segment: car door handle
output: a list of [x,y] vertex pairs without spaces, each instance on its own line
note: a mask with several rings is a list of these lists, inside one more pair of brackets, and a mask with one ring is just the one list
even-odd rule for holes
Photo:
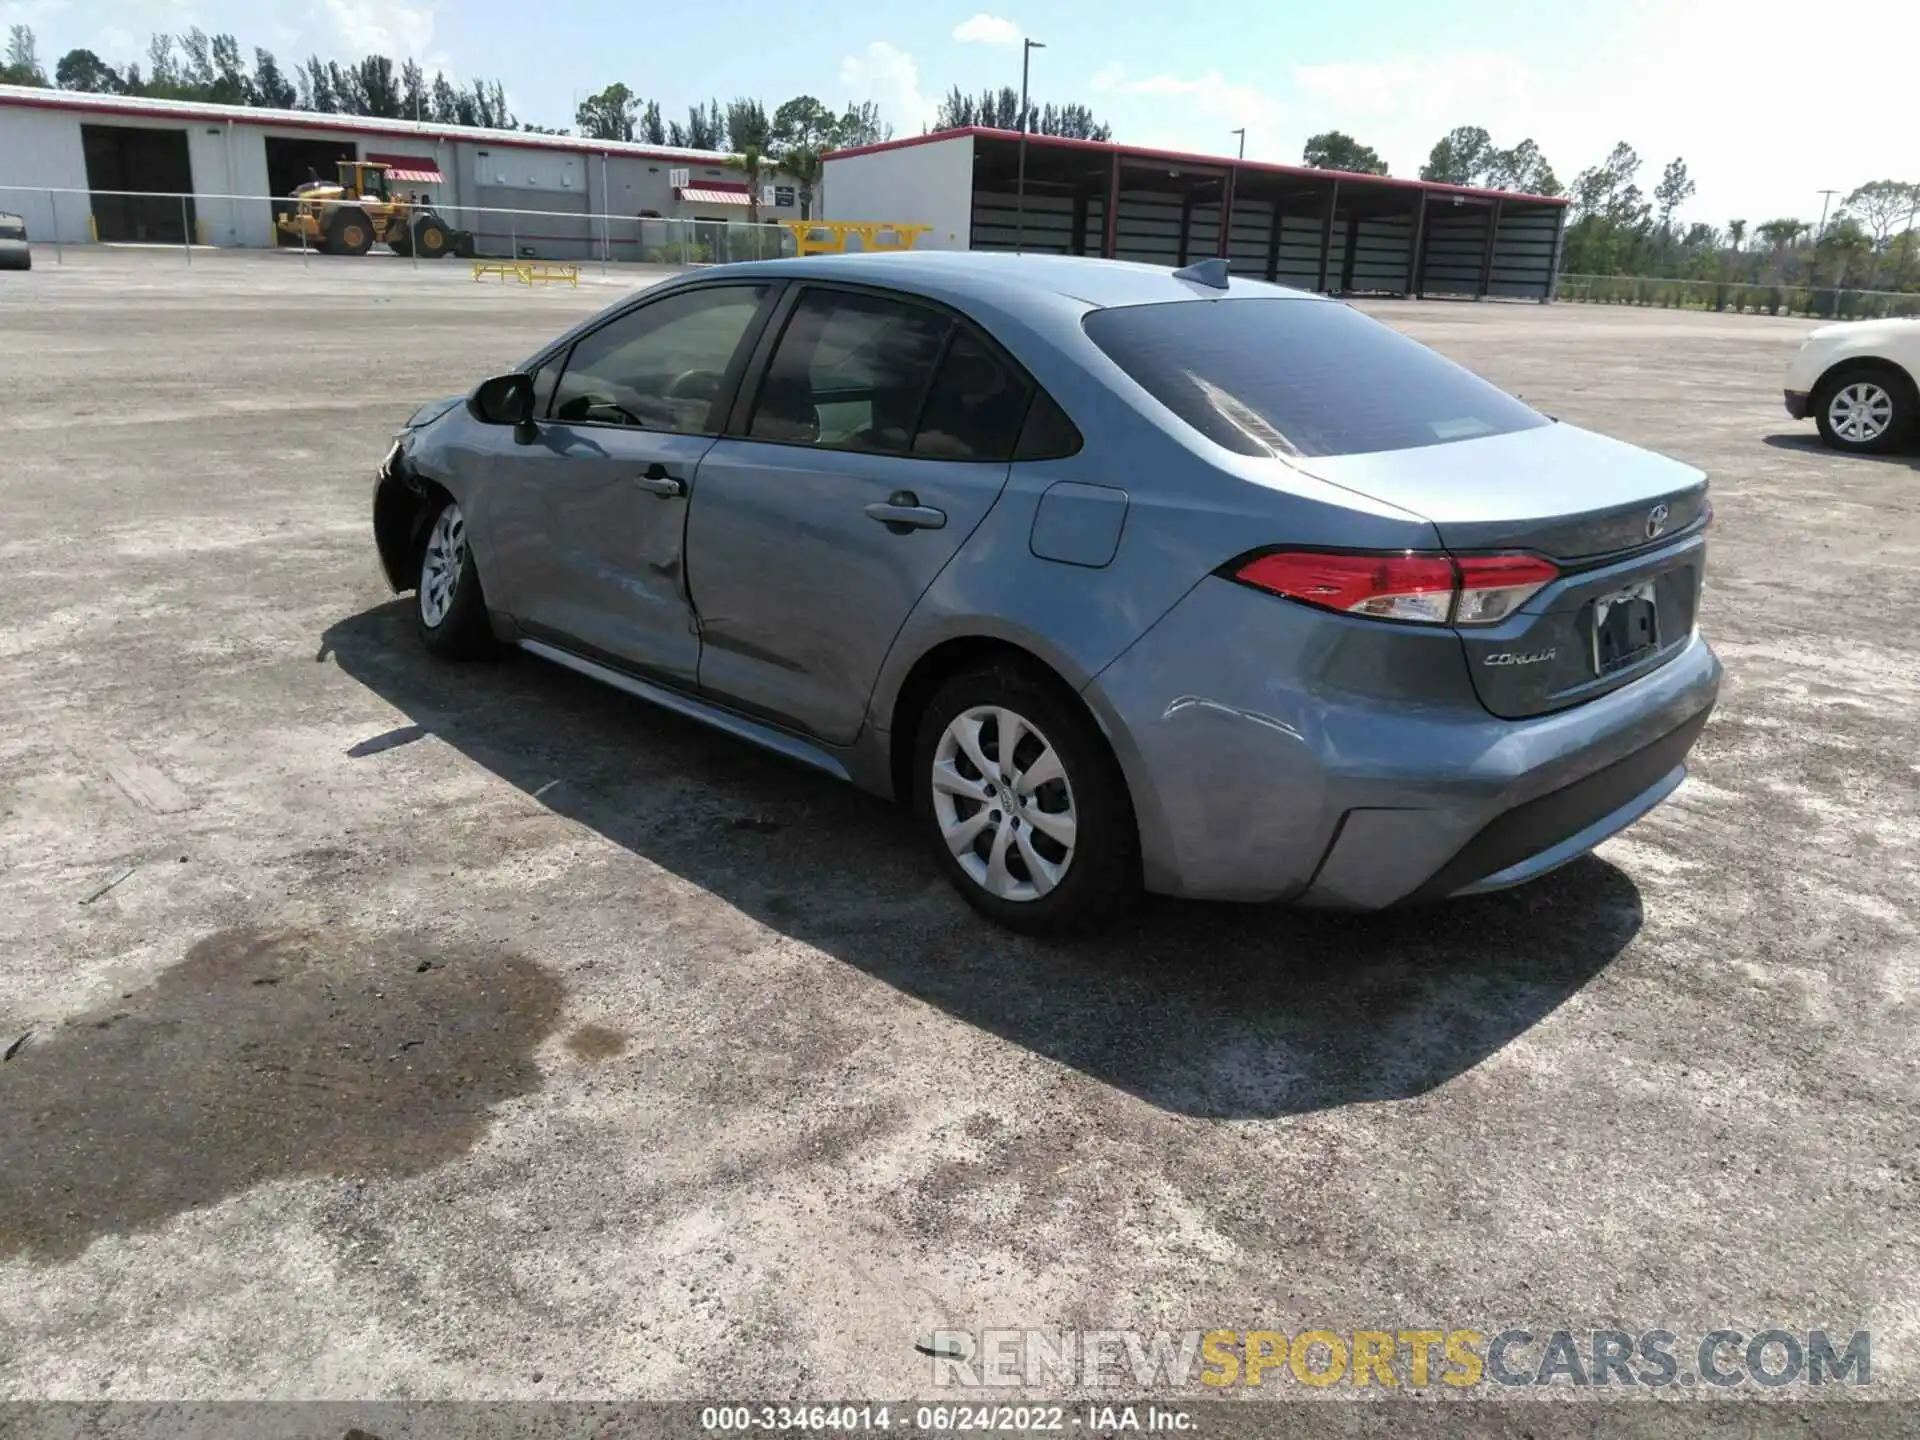
[[636,485],[649,493],[666,498],[678,498],[687,494],[684,480],[669,474],[663,465],[655,463],[635,479]]
[[887,502],[871,502],[864,507],[865,515],[900,534],[912,529],[942,529],[947,521],[946,513],[936,508],[920,505],[916,496],[911,491],[896,492]]

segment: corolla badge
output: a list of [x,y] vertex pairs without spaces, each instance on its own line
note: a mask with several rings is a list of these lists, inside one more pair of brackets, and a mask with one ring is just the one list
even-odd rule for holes
[[1530,652],[1499,652],[1486,656],[1482,663],[1486,666],[1526,666],[1550,661],[1556,656],[1556,649],[1550,648],[1545,650]]
[[1648,513],[1645,524],[1645,533],[1647,540],[1655,539],[1664,532],[1670,515],[1670,506],[1664,502],[1653,507]]

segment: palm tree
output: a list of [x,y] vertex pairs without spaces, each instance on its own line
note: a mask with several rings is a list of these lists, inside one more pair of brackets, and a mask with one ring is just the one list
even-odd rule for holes
[[741,152],[725,162],[727,166],[743,174],[747,183],[749,223],[757,225],[760,219],[759,209],[762,186],[767,172],[767,158],[759,144],[750,141],[742,147]]
[[1817,248],[1820,253],[1832,256],[1839,265],[1833,282],[1836,289],[1846,289],[1849,274],[1856,260],[1863,255],[1872,256],[1873,244],[1871,238],[1853,218],[1843,213],[1828,229],[1821,239]]
[[1784,280],[1784,272],[1787,256],[1797,241],[1810,228],[1807,222],[1792,218],[1776,218],[1757,226],[1756,235],[1771,247],[1773,272],[1776,283]]
[[822,151],[806,146],[796,146],[783,151],[779,160],[780,167],[796,181],[803,219],[811,219],[811,205],[822,174],[824,157]]

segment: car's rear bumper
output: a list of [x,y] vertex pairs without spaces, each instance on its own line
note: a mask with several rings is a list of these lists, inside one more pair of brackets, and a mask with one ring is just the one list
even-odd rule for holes
[[1697,634],[1670,662],[1630,685],[1568,710],[1524,720],[1498,720],[1474,698],[1463,648],[1450,632],[1397,627],[1385,638],[1378,623],[1328,615],[1220,580],[1207,580],[1087,688],[1087,696],[1112,738],[1134,797],[1148,888],[1200,898],[1275,900],[1360,909],[1514,885],[1573,859],[1650,810],[1680,783],[1685,759],[1717,696],[1721,665]]
[[1810,412],[1810,392],[1789,389],[1784,391],[1784,403],[1786,411],[1793,419],[1805,419]]

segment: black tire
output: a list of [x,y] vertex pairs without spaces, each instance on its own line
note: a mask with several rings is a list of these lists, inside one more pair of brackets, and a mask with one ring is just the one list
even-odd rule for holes
[[[416,598],[414,612],[417,629],[427,650],[439,658],[454,660],[479,659],[493,653],[494,643],[483,591],[473,554],[464,536],[464,518],[454,500],[446,499],[430,508],[420,535],[415,580]],[[457,528],[457,534],[449,536],[448,524]],[[451,572],[450,582],[442,583],[447,571]],[[450,547],[452,564],[446,565]]]
[[413,232],[413,245],[422,259],[439,259],[449,251],[450,244],[445,227],[436,217],[425,216],[416,220]]
[[329,221],[327,233],[329,253],[364,256],[372,247],[374,232],[372,222],[363,210],[356,208],[343,208],[335,211]]
[[[1882,453],[1902,447],[1911,438],[1920,422],[1920,399],[1911,380],[1894,367],[1882,364],[1853,364],[1839,367],[1822,378],[1814,392],[1811,405],[1822,440],[1830,447],[1848,454]],[[1873,427],[1883,407],[1887,422],[1876,431]]]
[[[956,674],[941,685],[920,718],[913,747],[912,794],[916,818],[941,868],[968,903],[995,922],[1017,931],[1040,934],[1092,929],[1120,917],[1140,893],[1138,827],[1123,773],[1092,718],[1066,685],[1037,666],[1007,660]],[[1051,746],[1063,772],[1063,782],[1042,783],[1030,796],[992,776],[982,792],[998,799],[948,798],[959,822],[976,821],[982,812],[1004,816],[998,824],[988,819],[967,851],[968,864],[948,845],[936,807],[934,774],[950,724],[971,712],[990,708],[1011,711],[1025,726],[1015,745],[1015,774],[1030,770],[1042,747]],[[1039,885],[1021,848],[1021,836],[1043,862],[1060,863],[1064,847],[1030,818],[1037,810],[1055,821],[1070,814],[1074,822],[1072,849],[1050,890]],[[1010,825],[1001,874],[1019,889],[1041,892],[1025,897],[993,893],[976,871],[993,875],[994,839]],[[997,722],[986,720],[974,740],[989,763],[1000,762]],[[980,777],[962,749],[948,760],[965,783]]]

